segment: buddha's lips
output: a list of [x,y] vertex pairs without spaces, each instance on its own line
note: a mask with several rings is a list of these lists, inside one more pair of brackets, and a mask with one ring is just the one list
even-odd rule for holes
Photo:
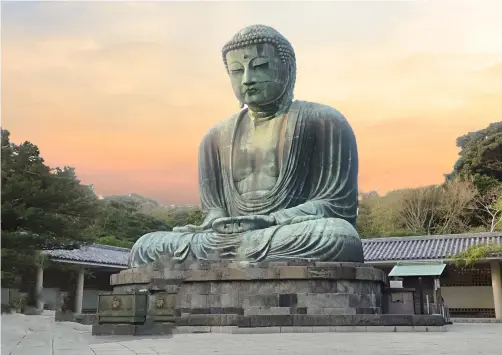
[[259,90],[259,88],[255,86],[264,85],[262,84],[267,84],[272,81],[268,80],[265,80],[265,81],[254,82],[252,87],[246,87],[245,89],[245,93],[248,94],[254,94],[258,92]]

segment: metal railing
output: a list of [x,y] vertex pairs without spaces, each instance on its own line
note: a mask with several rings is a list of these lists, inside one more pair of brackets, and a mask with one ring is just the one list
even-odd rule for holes
[[425,305],[424,310],[426,314],[433,315],[440,315],[444,318],[446,323],[450,324],[451,322],[450,312],[448,306],[443,303],[439,304],[429,303]]

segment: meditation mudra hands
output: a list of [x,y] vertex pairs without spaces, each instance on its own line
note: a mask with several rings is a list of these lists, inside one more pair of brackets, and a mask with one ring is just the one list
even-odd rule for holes
[[218,233],[225,234],[242,233],[247,231],[264,229],[276,225],[276,221],[274,217],[267,215],[256,215],[252,216],[222,217],[205,222],[199,226],[194,225],[190,225],[172,228],[174,232],[200,232],[208,230],[212,230]]
[[[252,216],[224,217],[216,218],[205,222],[199,226],[195,225],[190,225],[172,228],[174,232],[184,232],[193,233],[213,230],[212,231],[222,234],[242,233],[248,231],[265,229],[278,224],[273,216],[267,215],[254,215]],[[295,224],[322,218],[321,216],[307,215],[305,216],[298,216],[293,218],[288,224]]]
[[225,217],[216,219],[212,224],[213,230],[218,233],[225,234],[241,233],[254,230],[259,230],[267,228],[272,226],[276,224],[276,220],[273,216],[265,215],[256,215],[252,216]]

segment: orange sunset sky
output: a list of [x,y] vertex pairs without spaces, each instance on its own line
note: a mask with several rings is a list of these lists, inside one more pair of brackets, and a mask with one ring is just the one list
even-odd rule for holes
[[2,127],[11,131],[13,142],[30,141],[38,145],[49,166],[71,165],[85,184],[94,184],[97,194],[108,195],[136,192],[167,204],[198,203],[197,172],[198,143],[209,128],[237,111],[238,106],[222,63],[220,49],[235,32],[249,24],[260,23],[274,26],[291,41],[296,51],[298,71],[295,98],[329,104],[341,111],[353,126],[358,141],[360,160],[360,188],[384,193],[392,189],[441,183],[457,159],[456,138],[466,132],[483,128],[492,122],[502,120],[502,1],[443,1],[423,2],[388,1],[384,2],[188,2],[2,2]]

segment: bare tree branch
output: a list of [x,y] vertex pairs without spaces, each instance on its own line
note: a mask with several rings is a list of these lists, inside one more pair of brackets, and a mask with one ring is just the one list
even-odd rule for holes
[[484,194],[477,193],[475,200],[476,203],[475,208],[479,211],[478,216],[483,223],[486,227],[488,231],[493,232],[500,223],[502,223],[502,185],[498,185],[490,189]]

